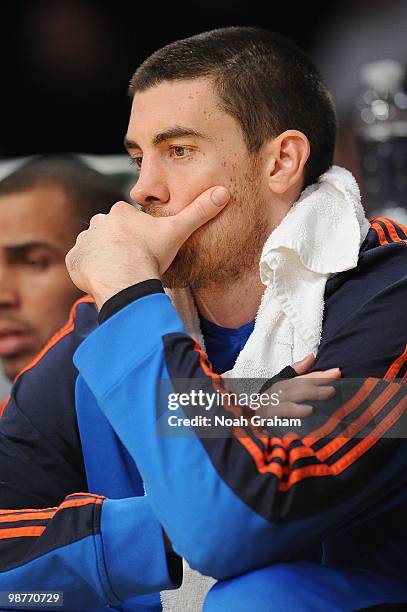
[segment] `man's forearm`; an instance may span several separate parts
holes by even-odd
[[[0,511],[0,590],[64,591],[64,606],[81,608],[120,604],[129,598],[179,586],[182,578],[182,560],[170,552],[170,559],[165,548],[162,529],[151,509],[147,497],[141,497],[118,500],[108,500],[100,496],[79,493],[68,496],[58,507],[36,510]]]

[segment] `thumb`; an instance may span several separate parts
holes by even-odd
[[[224,186],[217,186],[209,189],[201,194],[190,204],[171,219],[176,219],[179,232],[185,240],[196,230],[218,214],[230,200],[230,193]]]
[[[309,354],[300,361],[297,362],[292,365],[293,369],[296,371],[297,375],[302,375],[306,373],[312,366],[315,361],[315,357],[312,353],[310,354]]]

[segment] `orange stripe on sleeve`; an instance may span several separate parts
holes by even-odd
[[[404,397],[383,420],[376,427],[367,438],[360,441],[359,444],[338,460],[334,465],[335,473],[339,473],[343,471],[353,463],[379,440],[393,425],[407,409],[407,397]]]
[[[279,491],[286,492],[295,484],[306,478],[317,477],[335,476],[339,474],[355,462],[371,448],[401,416],[407,408],[407,396],[402,398],[392,410],[373,430],[370,434],[330,466],[323,462],[331,456],[368,423],[372,417],[372,407],[376,415],[400,389],[400,384],[391,384],[376,399],[367,412],[362,414],[357,421],[349,426],[346,431],[346,435],[335,439],[329,444],[318,451],[314,451],[308,446],[309,438],[302,440],[308,445],[288,448],[293,437],[287,435],[283,439],[273,438],[274,442],[284,447],[285,451],[281,448],[274,448],[267,457],[259,446],[243,432],[238,433],[239,428],[234,429],[235,437],[251,456],[256,465],[258,471],[263,474],[270,473],[276,476],[280,481],[278,485]],[[357,407],[376,385],[378,381],[369,378],[355,395],[347,404],[349,412]],[[294,462],[304,457],[314,457],[318,460],[318,464],[295,468],[291,467]],[[277,456],[285,462],[288,456],[290,466],[268,461]],[[281,482],[283,475],[288,476],[288,481]]]
[[[34,526],[32,527],[28,527],[12,528],[8,529],[0,530],[0,539],[7,539],[19,537],[36,537],[41,535],[45,531],[46,527],[42,526]]]
[[[389,236],[391,241],[397,243],[402,243],[407,244],[407,239],[404,239],[399,236],[396,230],[396,227],[402,231],[403,233],[407,235],[407,228],[401,224],[397,224],[390,219],[385,217],[376,217],[370,220],[371,226],[378,234],[381,245],[390,244],[379,222],[386,226]]]
[[[195,343],[193,349],[195,351],[199,354],[200,360],[200,365],[205,374],[211,378],[221,381],[221,375],[214,373],[212,369],[207,363],[207,355],[202,349],[199,343],[193,338]]]
[[[10,400],[10,396],[8,396],[1,402],[0,407],[0,419],[2,415],[3,415],[4,411]]]
[[[393,241],[394,242],[405,242],[397,233],[395,229],[394,223],[389,219],[382,217],[384,218],[380,218],[380,220],[386,227],[390,237]]]
[[[272,449],[271,453],[267,454],[267,460],[270,461],[270,460],[275,458],[279,458],[285,461],[287,457],[287,452],[278,446],[277,446]]]
[[[97,498],[87,498],[70,500],[70,499],[63,501],[60,506],[56,508],[33,510],[27,510],[16,513],[16,511],[1,511],[0,518],[0,522],[8,522],[22,520],[20,521],[50,519],[58,512],[65,509],[93,504],[97,505],[101,504],[104,498],[102,496]]]
[[[324,464],[307,466],[303,468],[294,469],[289,475],[288,481],[279,483],[279,491],[287,491],[296,483],[308,477],[327,476],[335,476],[341,473],[355,462],[383,437],[383,436],[407,409],[407,397],[404,397],[393,409],[376,427],[366,438],[362,440],[331,466]],[[317,451],[316,456],[320,455]]]
[[[340,421],[342,421],[345,416],[347,416],[357,409],[366,399],[379,382],[379,379],[368,378],[354,395],[330,417],[328,421],[320,428],[311,433],[304,438],[304,442],[307,446],[311,446],[332,432]]]
[[[288,482],[280,482],[278,486],[279,491],[285,492],[289,490],[293,485],[302,480],[309,477],[327,476],[334,475],[332,469],[326,465],[323,464],[319,465],[313,465],[302,468],[295,469],[291,471]]]
[[[395,384],[387,386],[384,390],[372,403],[367,410],[363,412],[357,420],[352,423],[342,432],[340,437],[334,439],[316,453],[317,457],[322,461],[324,461],[333,455],[351,439],[355,437],[380,411],[395,394],[399,391],[400,386]]]
[[[290,464],[301,458],[314,456],[314,451],[310,448],[307,446],[298,446],[293,448],[289,449],[289,456]]]
[[[259,472],[262,473],[273,473],[277,478],[281,479],[283,472],[282,465],[275,463],[266,463],[264,455],[261,450],[254,442],[252,439],[247,437],[247,434],[244,433],[241,437],[237,436],[237,438],[241,444],[245,447],[253,459]]]
[[[388,369],[384,376],[385,379],[391,379],[396,377],[399,371],[404,364],[407,360],[407,343],[403,352],[399,357],[395,359]]]
[[[382,246],[388,244],[389,244],[384,232],[381,226],[377,223],[372,223],[371,225],[372,229],[373,229],[377,232],[380,243]]]
[[[85,493],[77,493],[69,496],[57,507],[52,507],[36,509],[20,509],[16,510],[14,509],[0,510],[0,522],[1,520],[1,516],[6,515],[12,515],[16,517],[15,520],[27,520],[27,514],[35,514],[34,518],[43,518],[41,513],[51,513],[55,514],[57,510],[73,507],[86,505],[92,503],[97,504],[101,504],[106,497],[103,496]],[[84,497],[76,497],[80,495]]]
[[[329,466],[324,461],[334,454],[359,432],[385,407],[388,402],[400,390],[400,385],[395,383],[388,385],[355,422],[348,425],[341,436],[334,439],[317,452],[310,447],[332,432],[341,420],[359,408],[378,384],[380,379],[368,378],[354,395],[330,417],[324,425],[302,439],[302,445],[294,448],[289,448],[293,439],[301,439],[295,434],[288,434],[282,439],[274,437],[270,440],[265,437],[265,443],[278,444],[268,454],[250,437],[244,429],[237,427],[233,428],[234,437],[247,450],[260,474],[273,474],[279,481],[278,490],[285,493],[295,484],[306,478],[335,476],[343,471],[369,450],[397,420],[407,408],[407,397],[403,398],[392,410],[372,431],[369,436],[361,441],[333,464]],[[205,374],[218,383],[223,379],[213,371],[206,361],[207,357],[196,340],[194,350],[200,355],[200,365]],[[318,463],[297,468],[291,467],[294,462],[305,457],[315,457]],[[377,231],[381,245],[389,244],[382,227],[377,222],[371,225]],[[405,351],[391,366],[398,371],[407,358],[407,344]],[[395,240],[395,230],[386,225],[390,236]],[[277,457],[289,465],[272,462]],[[288,481],[281,482],[283,475],[288,476]],[[262,443],[262,438],[257,436],[258,441]],[[227,409],[234,412],[229,405]],[[389,377],[387,372],[385,379]],[[397,236],[398,241],[402,240]]]
[[[58,507],[58,511],[63,509],[75,507],[83,506],[91,504],[100,505],[103,501],[106,498],[99,496],[101,497],[91,498],[92,499],[86,498],[73,500],[69,500],[69,499],[65,501]]]
[[[0,523],[14,522],[18,522],[20,520],[26,521],[31,520],[40,520],[51,519],[55,515],[55,511],[51,512],[33,513],[28,512],[21,515],[12,514],[4,515],[0,516]]]

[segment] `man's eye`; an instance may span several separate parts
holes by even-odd
[[[188,152],[188,148],[187,150],[186,147],[180,146],[171,146],[170,149],[170,155],[173,157],[185,157]]]
[[[135,166],[139,168],[141,168],[142,162],[142,156],[138,156],[134,157],[131,157],[130,164]]]
[[[45,269],[48,265],[49,264],[48,260],[42,259],[38,259],[30,258],[25,260],[26,266],[39,270]]]

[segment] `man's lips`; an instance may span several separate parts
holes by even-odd
[[[24,352],[31,345],[32,337],[30,333],[19,329],[0,327],[0,357],[9,357]]]

